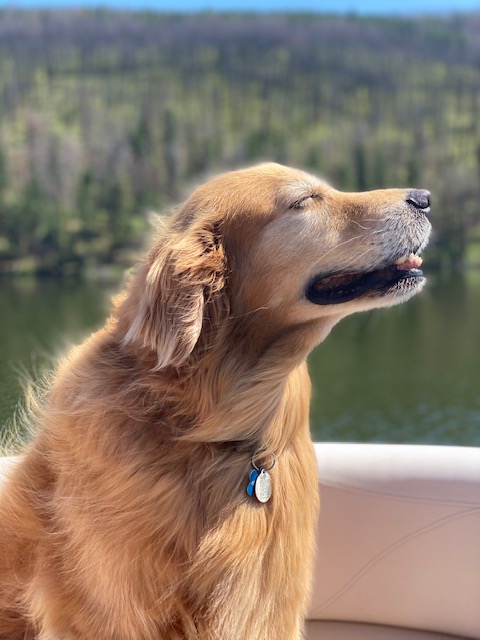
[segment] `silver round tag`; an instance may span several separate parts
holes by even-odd
[[[272,484],[270,474],[263,468],[260,473],[255,482],[255,493],[256,497],[261,503],[265,503],[270,499],[272,492]]]

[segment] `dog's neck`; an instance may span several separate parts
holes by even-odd
[[[155,353],[144,349],[142,354],[132,352],[132,357],[142,358],[143,362],[138,368],[145,372],[141,386],[149,388],[145,402],[164,425],[159,436],[163,439],[196,443],[230,443],[236,447],[245,442],[250,458],[257,448],[264,448],[279,455],[292,436],[298,418],[284,417],[296,411],[297,398],[305,398],[304,390],[309,384],[305,361],[310,350],[328,334],[336,320],[322,323],[308,323],[285,330],[271,343],[262,342],[251,323],[239,327],[244,333],[241,340],[233,341],[229,334],[219,335],[208,346],[199,344],[186,364],[180,368],[171,367],[161,371],[155,371]],[[308,413],[308,397],[304,410]]]
[[[189,384],[197,383],[202,386],[203,394],[201,405],[195,412],[195,424],[182,435],[180,439],[193,442],[236,442],[245,441],[278,453],[289,439],[291,426],[284,424],[283,416],[287,410],[286,403],[300,396],[302,389],[295,387],[300,374],[304,385],[309,384],[306,370],[305,359],[311,347],[311,327],[302,326],[291,330],[266,348],[263,355],[245,365],[245,357],[241,358],[231,347],[229,352],[212,351],[199,361],[190,373]],[[319,337],[317,328],[315,338]]]

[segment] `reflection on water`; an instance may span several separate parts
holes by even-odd
[[[480,272],[471,272],[448,280],[429,276],[429,285],[424,293],[402,306],[347,318],[334,329],[331,335],[310,357],[310,371],[313,379],[312,428],[315,439],[345,441],[421,442],[480,446]],[[69,343],[78,341],[103,323],[112,287],[101,283],[17,280],[0,280],[0,425],[12,415],[20,394],[20,373],[39,373],[57,352]]]
[[[102,325],[107,312],[109,287],[98,283],[84,283],[73,281],[17,279],[13,280],[2,278],[0,284],[0,426],[14,414],[15,407],[22,394],[21,387],[26,378],[38,378],[42,370],[51,367],[57,355],[65,351],[68,346],[82,340],[92,330]]]

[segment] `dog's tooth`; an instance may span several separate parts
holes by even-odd
[[[416,253],[410,252],[412,253],[406,254],[394,261],[394,265],[398,267],[411,268],[419,268],[423,261],[420,257],[415,254]]]
[[[418,269],[421,265],[423,261],[420,257],[413,254],[413,253],[408,256],[400,261],[395,261],[395,265],[399,270],[403,270]]]
[[[411,268],[416,268],[420,267],[423,261],[422,258],[421,258],[413,253],[410,253],[407,259],[407,263],[410,267]]]

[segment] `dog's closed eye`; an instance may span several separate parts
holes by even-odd
[[[319,202],[319,201],[323,200],[323,195],[316,193],[311,194],[303,197],[295,201],[290,207],[290,209],[297,210],[303,209],[315,202]]]

